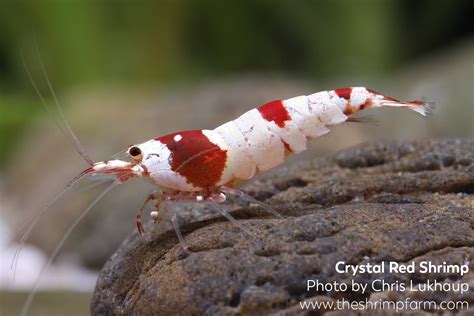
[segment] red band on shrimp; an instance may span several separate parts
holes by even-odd
[[[220,179],[224,170],[227,158],[227,151],[222,149],[214,143],[210,142],[208,138],[203,134],[201,130],[185,131],[171,134],[155,139],[166,145],[172,154],[170,164],[173,171],[186,178],[188,182],[196,187],[205,188],[209,188],[215,185]]]
[[[426,102],[422,100],[412,100],[414,101],[405,102],[407,103],[419,105],[424,105]]]
[[[285,125],[285,121],[291,120],[291,117],[286,109],[283,105],[281,100],[276,100],[265,104],[259,107],[258,110],[263,118],[269,122],[273,121],[282,129]]]
[[[376,91],[369,88],[366,88],[366,90],[374,94],[383,96],[385,100],[393,101],[398,102],[400,102],[400,100],[387,96],[384,95]]]
[[[288,143],[281,139],[281,141],[285,148],[289,153],[292,153],[293,151]]]
[[[334,90],[337,95],[341,98],[348,100],[349,100],[351,96],[352,88],[340,88],[342,89],[338,89]]]

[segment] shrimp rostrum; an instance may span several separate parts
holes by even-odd
[[[156,220],[160,220],[160,209],[168,207],[170,203],[182,201],[205,201],[216,205],[224,201],[227,195],[236,195],[254,202],[258,202],[232,186],[242,180],[247,180],[259,173],[267,171],[283,163],[287,155],[299,153],[307,149],[307,141],[328,133],[331,127],[351,120],[350,115],[367,108],[392,107],[408,108],[426,116],[431,106],[424,101],[418,100],[403,102],[363,87],[353,87],[320,92],[305,96],[300,96],[289,99],[272,101],[245,113],[239,117],[212,130],[194,130],[178,132],[130,146],[127,152],[134,162],[115,160],[96,162],[80,175],[114,175],[120,184],[134,177],[147,178],[160,189],[148,197],[145,204],[153,200],[157,209],[150,214]],[[172,214],[171,218],[181,242],[184,244],[176,220],[176,214]],[[137,216],[137,229],[141,235],[143,231],[141,219],[142,208]],[[266,206],[265,210],[278,214]],[[229,218],[229,213],[222,213]]]

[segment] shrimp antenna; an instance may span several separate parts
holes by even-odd
[[[89,165],[93,165],[93,161],[92,161],[79,141],[77,137],[66,119],[63,111],[56,94],[53,88],[50,80],[45,68],[40,52],[38,42],[35,36],[35,47],[36,51],[40,64],[43,74],[47,82],[50,91],[53,97],[56,107],[57,108],[63,124],[68,134],[72,138],[73,144],[77,151],[81,156]]]
[[[13,278],[15,278],[17,264],[22,250],[26,241],[30,235],[33,229],[37,223],[58,200],[67,192],[78,182],[85,176],[88,175],[88,171],[91,169],[86,169],[86,170],[70,181],[56,196],[48,205],[44,207],[40,213],[33,218],[31,222],[26,228],[20,239],[19,243],[20,243],[17,249],[14,254],[11,265],[11,269],[13,270]]]
[[[28,77],[35,91],[39,97],[42,103],[46,110],[50,115],[53,119],[55,123],[78,153],[87,164],[92,166],[93,162],[88,155],[70,126],[67,121],[61,106],[55,93],[46,71],[39,50],[39,48],[35,37],[35,44],[37,57],[39,61],[43,74],[47,82],[48,86],[53,98],[61,119],[62,125],[60,123],[54,116],[51,111],[48,104],[45,99],[41,93],[32,76],[26,63],[23,52],[21,52],[21,56],[22,62]]]
[[[70,226],[63,237],[57,245],[53,252],[50,256],[48,260],[41,270],[38,276],[35,281],[34,285],[22,307],[20,315],[22,316],[26,316],[33,301],[35,295],[38,289],[39,282],[43,274],[50,266],[52,262],[57,255],[59,251],[62,247],[64,243],[74,229],[79,223],[87,214],[104,196],[121,183],[119,180],[116,180],[101,193],[81,214]]]

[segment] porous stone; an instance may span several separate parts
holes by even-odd
[[[322,301],[378,299],[396,300],[408,297],[435,300],[465,300],[474,304],[472,292],[442,294],[388,291],[366,293],[306,290],[306,279],[316,279],[322,282],[357,282],[367,284],[380,277],[388,282],[424,282],[430,278],[448,282],[465,282],[474,287],[474,140],[443,139],[411,142],[377,142],[342,151],[336,155],[284,168],[251,183],[245,190],[284,215],[285,219],[273,218],[254,205],[232,211],[233,216],[256,234],[251,238],[233,224],[220,217],[185,224],[181,227],[190,251],[183,252],[172,229],[161,229],[149,225],[146,239],[135,235],[127,239],[105,265],[97,282],[91,308],[93,315],[131,314],[146,315],[259,315],[266,314],[295,315],[308,313],[301,310],[299,302],[305,299]],[[404,274],[384,273],[351,275],[337,273],[334,265],[339,261],[354,264],[394,261],[401,263],[419,262],[425,260],[435,263],[468,264],[471,272],[463,276],[451,273],[423,274]],[[313,312],[341,315],[341,311],[318,310]],[[420,310],[419,314],[437,312],[432,310]]]

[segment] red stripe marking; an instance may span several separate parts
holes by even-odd
[[[284,146],[288,152],[292,153],[293,151],[288,143],[282,140],[281,140]]]
[[[366,90],[374,94],[380,95],[384,97],[384,99],[391,101],[398,102],[400,102],[400,100],[387,96],[384,95],[374,90],[367,88],[366,89]]]
[[[347,88],[342,88],[334,90],[335,92],[338,96],[347,100],[349,100],[351,95],[352,90],[353,89],[349,87]]]
[[[419,105],[423,105],[427,103],[426,102],[422,100],[412,100],[414,101],[405,102],[407,103]]]
[[[265,104],[259,107],[258,110],[263,118],[269,122],[274,121],[282,129],[285,125],[285,121],[291,120],[291,117],[286,109],[283,104],[281,100],[276,100]]]
[[[171,152],[171,156],[170,163],[172,170],[186,178],[188,182],[197,187],[204,188],[209,188],[216,185],[222,175],[227,158],[227,151],[214,144],[203,134],[201,130],[193,130],[174,133],[156,139],[166,145]],[[177,141],[173,138],[177,135],[181,135],[181,140]]]

